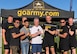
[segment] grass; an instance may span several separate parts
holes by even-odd
[[[76,52],[77,54],[77,50],[76,48]]]
[[[2,54],[4,54],[4,50],[3,39],[2,42]]]

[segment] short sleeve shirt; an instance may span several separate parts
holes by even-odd
[[[26,28],[24,25],[20,30],[20,32],[24,32],[25,34],[25,35],[30,32],[29,28]],[[20,42],[29,42],[28,38],[26,36],[25,39]]]
[[[62,26],[60,30],[60,34],[62,34],[67,33],[67,35],[69,31],[67,26]],[[68,34],[66,38],[64,38],[60,37],[61,41],[62,40],[64,39],[64,40],[69,38]]]
[[[14,24],[13,23],[9,23],[7,22],[2,24],[2,29],[5,29],[6,31],[5,35],[6,39],[6,41],[10,41],[11,35],[11,29],[15,28],[14,27]]]
[[[73,36],[76,36],[75,32],[76,28],[74,24],[70,26],[69,24],[69,29],[71,29],[71,31],[75,31],[74,32]],[[70,33],[69,36],[71,36]]]
[[[41,31],[42,33],[43,30],[41,26],[36,26],[38,27],[34,26],[31,28],[30,27],[30,32],[31,34],[35,34],[36,32]],[[32,39],[32,44],[42,44],[42,39],[43,37],[41,35],[33,38]]]
[[[52,31],[56,30],[56,25],[52,23],[48,23],[46,22],[43,26],[44,30],[46,28]],[[50,32],[45,31],[45,35],[46,39],[48,36],[48,38],[53,37],[55,36],[49,33]]]
[[[12,36],[10,43],[11,46],[19,46],[20,42],[20,37],[14,38]],[[15,27],[11,30],[11,34],[14,33],[19,34],[20,32],[19,28],[15,28]]]

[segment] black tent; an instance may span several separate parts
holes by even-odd
[[[72,12],[64,10],[63,10],[52,6],[48,4],[42,0],[35,0],[26,6],[16,9],[6,10],[8,9],[1,9],[1,16],[7,18],[9,14],[10,15],[13,15],[15,19],[16,18],[22,18],[20,17],[25,16],[30,19],[34,18],[35,16],[39,16],[41,20],[42,19],[45,19],[45,16],[49,15],[53,17],[52,18],[56,20],[58,19],[65,18],[63,19],[68,19],[70,17],[74,17],[74,11],[70,11]]]

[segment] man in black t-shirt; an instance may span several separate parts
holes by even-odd
[[[13,16],[9,15],[7,21],[7,22],[2,24],[2,36],[4,43],[3,41],[4,45],[4,54],[9,54],[9,52],[10,46],[9,48],[10,44],[11,32],[10,33],[11,30],[14,26],[12,22],[13,22]]]
[[[59,38],[60,36],[60,41],[59,45],[61,52],[61,53],[66,54],[68,54],[69,46],[69,40],[68,31],[68,27],[66,25],[66,21],[63,19],[60,20],[60,25],[61,27],[59,32],[58,33]]]
[[[73,18],[69,18],[68,20],[69,26],[68,24],[69,32],[69,44],[70,48],[72,51],[71,50],[72,54],[76,54],[77,41],[76,40],[76,32],[75,34],[76,28],[73,22]]]
[[[10,49],[12,50],[12,54],[20,54],[18,53],[20,42],[20,36],[24,35],[24,32],[21,32],[21,34],[19,29],[20,21],[19,20],[15,20],[14,23],[14,27],[11,31],[12,37],[10,41]]]
[[[55,26],[51,26],[54,25],[51,20],[52,18],[50,16],[46,16],[46,22],[43,27],[45,30],[45,35],[43,41],[43,47],[45,48],[46,52],[46,54],[49,54],[49,50],[52,54],[57,54],[55,53],[54,44],[54,38],[56,30]]]

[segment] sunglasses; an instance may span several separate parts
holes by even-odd
[[[20,23],[18,22],[14,22],[18,24]]]
[[[64,22],[59,22],[62,23],[66,23]]]

